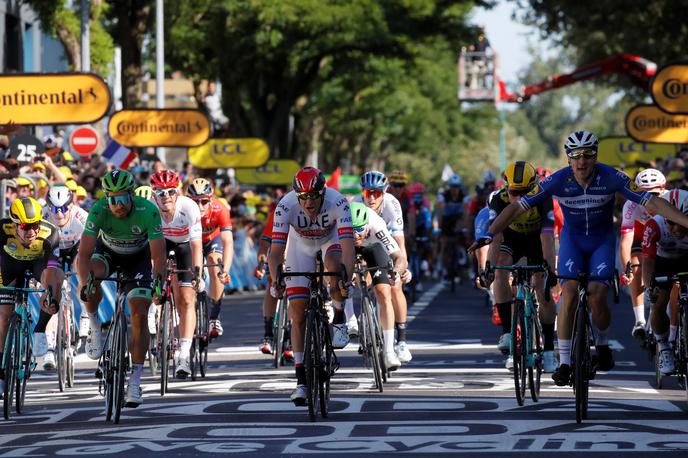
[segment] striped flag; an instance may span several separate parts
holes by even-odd
[[[126,170],[131,162],[137,157],[135,152],[111,139],[102,154],[104,159],[112,164],[117,168]]]

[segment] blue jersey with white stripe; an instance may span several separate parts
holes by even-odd
[[[593,178],[588,187],[584,188],[576,181],[571,167],[565,167],[539,183],[536,194],[526,196],[520,199],[521,206],[527,210],[540,203],[546,198],[551,196],[559,201],[564,217],[564,227],[573,233],[584,235],[596,235],[606,233],[613,229],[613,216],[615,193],[619,192],[627,199],[642,205],[646,204],[651,195],[637,187],[633,181],[625,174],[608,165],[597,163],[594,167]]]

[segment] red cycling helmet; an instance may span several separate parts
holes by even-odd
[[[308,166],[299,170],[294,177],[292,185],[293,189],[296,193],[300,193],[313,192],[322,193],[325,187],[326,182],[323,174],[319,169]]]
[[[413,194],[424,194],[425,192],[425,186],[421,183],[418,182],[411,184],[408,189]]]
[[[153,174],[150,180],[151,186],[155,189],[159,189],[178,188],[180,183],[180,179],[179,175],[175,172],[171,170],[162,170],[154,174]]]

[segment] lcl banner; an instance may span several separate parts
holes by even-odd
[[[649,163],[659,158],[663,159],[670,155],[675,154],[676,148],[674,144],[665,144],[638,142],[632,138],[627,136],[615,136],[600,139],[598,154],[598,160],[603,163],[624,170],[629,176],[633,176],[638,169],[646,168]]]
[[[236,179],[243,184],[266,185],[286,185],[291,184],[295,174],[299,171],[300,167],[298,162],[291,160],[278,160],[270,160],[261,167],[253,169],[244,169],[236,170]]]
[[[194,148],[189,148],[188,153],[189,160],[191,164],[198,168],[210,169],[219,168],[253,168],[263,166],[269,158],[269,148],[266,142],[258,138],[214,138],[209,140],[202,145]]]
[[[688,143],[688,115],[673,115],[665,112],[653,105],[637,105],[627,112],[625,123],[626,130],[630,137],[639,142],[662,143]]]
[[[672,114],[688,114],[688,64],[671,64],[661,68],[654,77],[651,83],[651,92],[652,98],[656,105],[662,110]]]

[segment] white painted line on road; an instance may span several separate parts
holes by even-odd
[[[411,323],[415,318],[419,314],[428,306],[443,289],[445,285],[443,282],[439,282],[432,287],[421,296],[412,306],[409,310],[407,317],[407,323]]]

